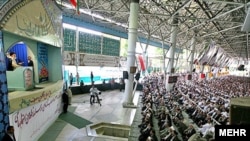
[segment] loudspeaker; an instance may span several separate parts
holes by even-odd
[[[128,72],[127,71],[123,71],[123,79],[128,79]]]
[[[135,78],[137,81],[138,81],[140,77],[140,73],[138,73],[140,72],[136,73]]]
[[[171,73],[175,73],[175,68],[171,68]]]
[[[176,83],[178,78],[178,76],[168,76],[167,81],[169,83]]]
[[[230,112],[229,111],[230,115],[230,124],[233,125],[250,125],[250,98],[243,97],[245,98],[233,98],[231,99]]]
[[[242,65],[238,66],[237,70],[242,71],[244,71],[245,70],[244,65],[240,64]]]

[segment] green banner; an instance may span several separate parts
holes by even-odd
[[[63,32],[64,34],[64,51],[76,51],[76,31],[71,29],[64,28]]]
[[[79,32],[79,52],[83,53],[96,54],[101,54],[101,36],[96,35],[83,32]]]

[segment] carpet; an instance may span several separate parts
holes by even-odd
[[[74,113],[77,107],[73,106],[68,106],[68,111]]]
[[[73,113],[68,111],[67,113],[63,113],[58,117],[62,120],[63,120],[68,123],[78,128],[79,129],[80,129],[87,126],[87,125],[92,124],[92,122],[85,119]]]

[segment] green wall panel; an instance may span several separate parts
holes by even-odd
[[[76,31],[71,29],[64,28],[63,30],[64,42],[64,51],[76,51]]]
[[[79,52],[84,53],[97,54],[101,54],[101,36],[96,35],[83,32],[79,32]]]
[[[103,50],[102,54],[104,55],[115,56],[119,56],[120,54],[119,55],[120,51],[120,40],[110,39],[112,38],[103,37]]]

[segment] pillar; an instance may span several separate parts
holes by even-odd
[[[78,72],[78,68],[80,60],[80,59],[79,55],[80,57],[79,50],[79,30],[77,26],[76,29],[76,55],[75,53],[76,57],[75,55],[76,59],[76,63],[75,61],[76,65],[76,75]],[[76,80],[76,84],[79,85],[77,83],[77,79],[74,80]],[[76,76],[75,74],[74,78]]]
[[[167,68],[167,78],[171,76],[172,76],[172,74],[171,70],[174,69],[174,65],[173,67],[174,61],[175,52],[176,44],[177,29],[178,27],[178,20],[175,15],[173,18],[173,20],[171,32],[171,40],[170,38],[171,45],[170,50],[168,52],[167,57],[169,58],[169,62]],[[166,82],[166,90],[168,91],[172,90],[174,83],[170,83]]]
[[[0,111],[1,109],[0,116],[0,139],[1,139],[5,132],[5,130],[9,124],[9,109],[8,94],[7,79],[6,72],[5,55],[3,44],[3,35],[1,30],[0,33],[0,86],[1,91],[0,92],[1,98]]]
[[[137,37],[138,21],[139,4],[139,0],[131,0],[130,7],[129,25],[128,34],[128,48],[127,59],[127,63],[128,79],[126,80],[125,91],[123,102],[123,107],[127,108],[130,107],[135,107],[133,101],[133,87],[134,77],[134,73],[130,72],[130,68],[134,66],[135,66],[135,53]]]
[[[195,50],[195,40],[196,42],[195,37],[193,37],[191,41],[191,54],[189,62],[189,72],[191,73],[193,70],[194,54]]]

